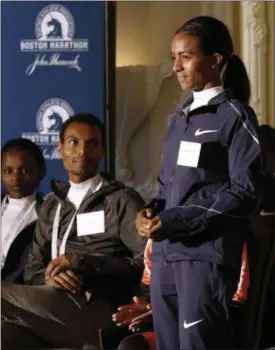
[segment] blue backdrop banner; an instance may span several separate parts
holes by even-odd
[[[21,136],[29,139],[40,145],[46,159],[47,169],[47,175],[41,185],[42,192],[46,193],[50,191],[49,183],[51,178],[65,179],[67,178],[57,151],[57,146],[61,124],[73,114],[80,112],[92,112],[104,122],[105,112],[105,3],[98,1],[63,1],[59,2],[35,1],[1,1],[1,25],[2,29],[1,48],[2,81],[1,88],[2,144],[12,138]]]

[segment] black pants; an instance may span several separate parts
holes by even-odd
[[[123,327],[119,327],[114,324],[110,326],[103,329],[100,333],[100,337],[101,347],[105,350],[113,349],[124,350],[147,350],[151,349],[141,333],[137,333],[133,334],[132,331],[129,331],[127,326]],[[141,332],[152,332],[152,325],[148,323],[148,324],[142,326]]]
[[[166,263],[160,258],[152,261],[151,290],[151,299],[153,314],[154,329],[156,333],[157,346],[159,350],[176,350],[230,349],[234,347],[233,342],[233,334],[231,325],[230,308],[232,297],[237,287],[239,276],[226,268],[215,264],[201,261],[183,261]]]
[[[6,349],[32,349],[78,347],[85,343],[98,344],[97,337],[97,331],[101,328],[106,327],[112,323],[111,316],[115,309],[102,300],[96,300],[88,303],[83,292],[76,295],[72,295],[63,291],[47,286],[31,286],[11,284],[2,284],[2,327],[1,338],[2,348]]]
[[[119,345],[118,349],[116,350],[150,350],[149,344],[146,341],[143,336],[144,335],[137,333],[139,334],[134,334],[129,336],[122,341]]]

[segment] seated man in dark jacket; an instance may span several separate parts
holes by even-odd
[[[103,153],[104,131],[101,122],[92,115],[80,114],[70,118],[64,123],[60,132],[59,151],[63,160],[63,164],[69,176],[69,182],[52,181],[52,193],[43,204],[38,221],[35,235],[24,276],[27,286],[10,284],[2,285],[2,346],[6,349],[56,348],[78,346],[90,340],[94,333],[111,322],[111,315],[117,306],[128,300],[134,286],[139,283],[143,268],[143,252],[147,241],[138,236],[135,226],[135,216],[144,203],[140,196],[134,191],[98,172],[98,165]]]
[[[1,280],[16,283],[22,283],[24,269],[27,262],[29,249],[33,238],[35,226],[43,199],[38,194],[37,189],[46,172],[45,161],[41,149],[34,143],[27,139],[21,138],[17,138],[8,141],[1,149],[1,172],[5,195],[3,197],[1,201],[2,212],[1,229],[2,242],[1,249]]]

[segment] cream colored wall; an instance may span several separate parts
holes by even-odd
[[[117,50],[116,63],[118,67],[120,66],[142,64],[148,65],[155,64],[160,61],[168,58],[170,47],[170,41],[174,31],[184,23],[187,19],[200,14],[200,2],[184,1],[117,1]]]
[[[169,60],[170,44],[174,31],[190,18],[200,14],[200,2],[183,1],[181,2],[168,1],[160,2],[153,1],[143,2],[136,1],[132,2],[117,2],[117,55],[116,59],[117,67],[133,65],[156,65],[165,60]],[[148,178],[149,173],[154,180],[157,176],[160,163],[161,153],[161,143],[167,129],[167,116],[177,104],[181,96],[182,92],[174,75],[173,77],[167,79],[160,90],[158,101],[150,112],[148,117],[143,125],[138,130],[130,143],[128,155],[130,162],[129,166],[133,172],[133,178],[135,183],[140,184],[145,182]],[[117,88],[123,82],[117,80]],[[122,137],[118,131],[118,137]],[[143,85],[142,89],[148,88]],[[119,111],[117,117],[120,118]]]
[[[268,46],[267,50],[268,66],[268,103],[267,122],[275,128],[275,102],[274,104],[275,96],[275,44],[274,46],[275,40],[275,1],[271,1],[267,3],[267,8],[268,30]]]
[[[275,29],[274,25],[275,17],[275,10],[274,1],[241,1],[241,34],[242,42],[241,53],[249,75],[251,83],[251,100],[250,102],[256,113],[260,124],[268,124],[275,126],[274,96],[275,92],[274,80],[275,76],[274,66],[275,54],[274,56]]]

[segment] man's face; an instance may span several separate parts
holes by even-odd
[[[95,175],[98,171],[99,162],[103,154],[102,137],[100,128],[96,125],[91,125],[84,123],[73,122],[66,128],[64,135],[64,141],[59,143],[58,149],[62,157],[65,170],[68,172],[69,178],[72,182],[79,183],[87,180]]]
[[[221,59],[214,56],[206,56],[202,50],[201,50],[199,38],[183,32],[176,35],[173,39],[171,45],[171,54],[173,61],[173,69],[177,76],[179,82],[182,89],[186,89],[190,90],[199,91],[206,89],[219,84],[219,68],[217,62]]]

